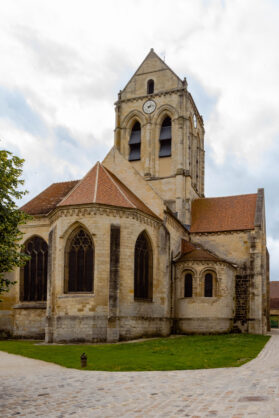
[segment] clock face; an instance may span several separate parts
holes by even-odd
[[[148,114],[153,113],[156,108],[156,104],[153,100],[150,100],[146,101],[143,105],[143,111]]]

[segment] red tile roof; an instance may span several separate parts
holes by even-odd
[[[271,281],[270,284],[270,299],[279,298],[279,281]]]
[[[233,231],[254,229],[254,223],[256,207],[257,194],[249,194],[245,195],[231,196],[226,197],[208,198],[197,199],[192,202],[192,222],[190,232],[194,233],[203,232],[210,232]]]
[[[209,251],[204,249],[201,245],[190,243],[192,242],[188,242],[182,238],[181,243],[181,255],[178,261],[215,261],[215,262],[219,261],[226,262],[226,260],[223,260],[213,253]]]
[[[47,214],[56,207],[73,206],[77,205],[95,203],[140,210],[154,217],[159,218],[133,193],[114,175],[101,164],[98,162],[85,176],[82,180],[62,183],[54,183],[20,209],[32,215],[43,214]]]
[[[279,298],[271,298],[270,301],[270,309],[274,309],[279,310]]]
[[[190,252],[196,249],[195,245],[190,242],[186,241],[185,239],[181,239],[181,254],[185,254]]]
[[[70,190],[74,188],[79,181],[71,181],[58,183],[54,183],[47,188],[38,195],[21,207],[20,209],[25,212],[31,215],[47,214],[56,207],[59,202],[68,194]]]

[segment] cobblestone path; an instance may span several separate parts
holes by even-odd
[[[248,417],[279,417],[279,333],[277,329],[264,349],[256,359],[239,368],[160,372],[121,372],[117,373],[73,370],[40,361],[0,352],[0,418],[16,416],[35,417],[145,417],[229,417],[233,418]]]

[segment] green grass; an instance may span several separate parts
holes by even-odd
[[[40,345],[35,341],[12,340],[0,341],[0,349],[9,353],[18,354],[23,356],[55,363],[65,367],[80,369],[80,355],[85,352],[88,358],[88,365],[84,370],[123,371],[139,371],[201,369],[205,368],[236,367],[242,365],[257,356],[268,340],[268,336],[245,334],[224,334],[226,335],[192,336],[180,336],[173,338],[160,338],[141,342],[114,344],[87,345]]]

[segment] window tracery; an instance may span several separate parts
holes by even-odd
[[[24,301],[46,301],[47,285],[47,273],[48,251],[48,245],[42,238],[38,236],[34,236],[25,243],[25,253],[31,256],[29,260],[21,270],[21,276],[23,283],[21,295],[21,299]]]
[[[145,232],[142,232],[137,239],[135,246],[134,257],[134,295],[135,299],[141,299],[152,300],[153,276],[153,257],[151,245],[149,240]]]
[[[70,238],[70,239],[66,247],[65,278],[66,292],[93,292],[94,259],[94,248],[93,243],[88,233],[81,228]]]

